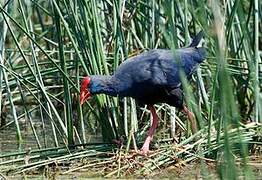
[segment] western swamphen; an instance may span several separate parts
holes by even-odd
[[[152,114],[153,120],[152,125],[149,130],[147,137],[141,149],[143,155],[147,155],[149,151],[149,145],[158,124],[158,117],[155,109],[153,105],[156,103],[166,103],[177,108],[188,115],[193,131],[196,131],[196,125],[193,113],[189,111],[187,107],[183,103],[183,94],[180,76],[180,70],[184,71],[185,75],[189,80],[196,69],[197,65],[201,63],[205,59],[206,55],[205,49],[202,47],[198,48],[197,46],[202,38],[204,33],[201,30],[193,40],[189,47],[181,48],[176,50],[158,49],[150,50],[139,55],[127,59],[116,69],[115,73],[111,76],[93,75],[85,77],[82,81],[80,96],[80,101],[82,105],[91,95],[100,94],[106,94],[112,96],[131,97],[145,104],[147,104]]]

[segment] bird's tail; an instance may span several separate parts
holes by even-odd
[[[202,29],[193,39],[190,45],[188,46],[190,47],[194,47],[198,46],[199,43],[204,36],[204,33]]]

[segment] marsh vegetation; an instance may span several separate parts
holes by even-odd
[[[261,26],[262,12],[262,3],[258,0],[229,0],[225,1],[187,0],[140,0],[136,1],[126,0],[79,0],[75,1],[67,0],[3,0],[0,5],[0,149],[0,177],[10,176],[40,174],[56,176],[74,172],[79,173],[90,170],[98,172],[97,176],[116,177],[152,175],[168,168],[178,169],[194,162],[198,164],[200,174],[204,176],[207,169],[212,165],[217,177],[224,179],[234,179],[241,177],[252,179],[261,174],[262,104],[261,84],[262,78],[261,48],[262,38]],[[96,74],[111,75],[118,65],[126,59],[149,49],[161,48],[174,49],[189,45],[191,38],[201,30],[205,31],[204,45],[207,49],[208,56],[190,82],[185,80],[183,84],[186,102],[196,116],[199,130],[196,134],[192,134],[186,117],[175,109],[165,104],[157,104],[156,108],[161,120],[152,144],[153,151],[147,158],[133,153],[136,147],[140,148],[150,125],[150,114],[146,107],[140,105],[131,98],[115,98],[103,95],[95,96],[82,107],[79,102],[79,87],[81,79],[84,75]],[[117,146],[111,142],[120,139],[123,143]],[[92,177],[97,175],[90,173]]]

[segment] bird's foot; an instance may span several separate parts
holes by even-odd
[[[144,156],[150,155],[149,154],[150,151],[149,150],[149,145],[146,145],[144,144],[139,153],[140,154]]]

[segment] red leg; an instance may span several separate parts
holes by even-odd
[[[152,114],[153,118],[153,122],[148,132],[148,135],[141,149],[143,155],[147,155],[149,151],[149,145],[151,141],[153,138],[154,133],[156,128],[157,128],[158,124],[158,117],[155,109],[153,105],[149,106],[149,108]]]
[[[186,114],[187,114],[189,120],[191,125],[192,131],[192,132],[194,135],[197,131],[197,125],[194,114],[185,106],[184,105],[182,111]]]

